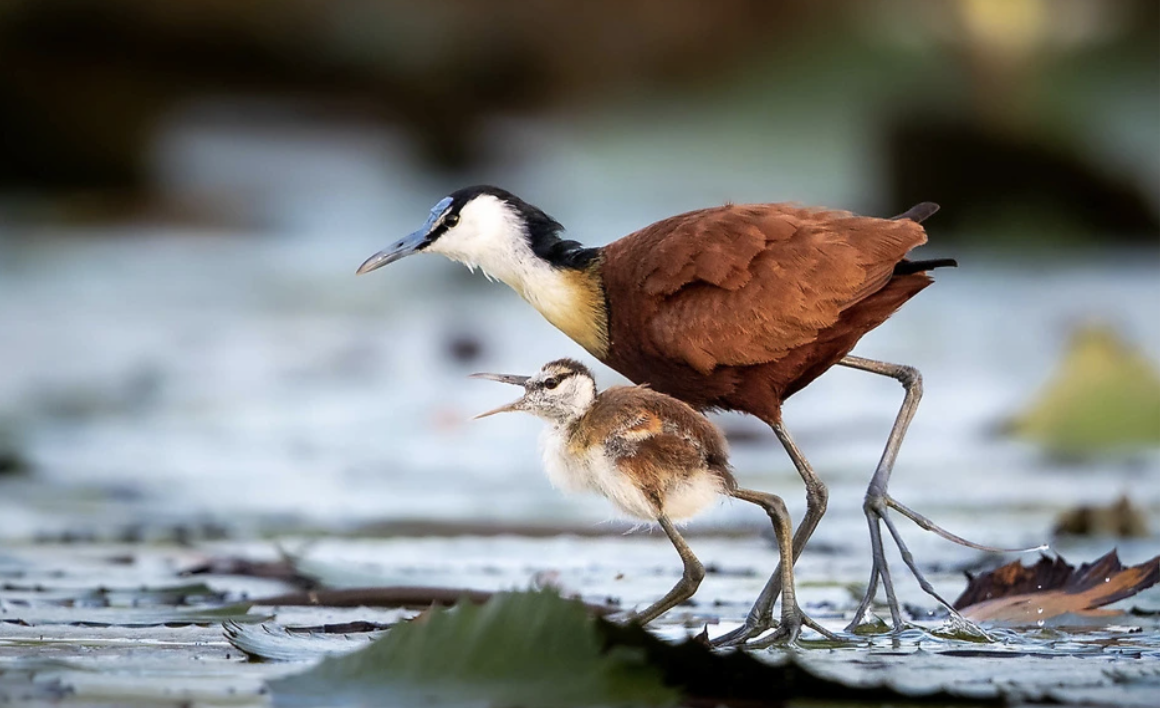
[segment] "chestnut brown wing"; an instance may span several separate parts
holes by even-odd
[[[644,354],[683,361],[705,375],[718,366],[743,366],[776,361],[793,349],[813,341],[819,332],[835,324],[843,311],[884,287],[906,253],[927,240],[922,226],[912,221],[859,217],[846,212],[814,210],[789,205],[773,204],[722,207],[697,211],[664,220],[606,246],[604,273],[607,294],[617,317],[633,317]]]
[[[681,401],[641,386],[628,387],[612,387],[601,393],[596,402],[585,416],[581,425],[586,439],[579,442],[584,448],[600,440],[622,471],[632,476],[642,489],[663,489],[667,484],[705,468],[722,478],[727,489],[735,485],[728,467],[726,443],[719,430],[703,416]]]

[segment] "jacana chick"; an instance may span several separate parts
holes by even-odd
[[[723,494],[762,506],[771,520],[779,544],[783,589],[782,625],[790,636],[803,622],[828,636],[833,636],[798,610],[793,586],[791,522],[782,499],[774,495],[739,488],[729,468],[725,439],[714,425],[684,402],[642,386],[617,386],[599,392],[590,369],[575,360],[561,359],[546,364],[533,376],[475,373],[474,377],[523,386],[525,395],[515,401],[482,414],[478,418],[511,411],[528,412],[548,422],[541,439],[543,462],[549,480],[559,489],[570,492],[591,491],[604,495],[620,512],[630,517],[658,523],[675,547],[685,566],[682,578],[669,593],[634,617],[643,625],[694,595],[706,572],[673,523],[693,517]]]
[[[939,207],[925,202],[892,219],[857,216],[848,212],[774,203],[718,206],[669,217],[596,249],[559,237],[563,227],[542,210],[500,187],[480,186],[460,189],[436,203],[423,227],[366,260],[357,272],[365,274],[416,252],[438,253],[508,284],[548,320],[601,361],[634,382],[682,400],[699,411],[732,410],[750,413],[770,426],[805,483],[808,508],[794,535],[792,560],[796,560],[825,512],[829,493],[782,423],[782,402],[836,365],[890,377],[902,383],[906,393],[862,506],[870,527],[873,563],[865,596],[849,626],[857,627],[883,582],[895,629],[904,626],[884,554],[881,525],[885,524],[908,566],[925,590],[949,608],[924,579],[887,512],[892,509],[950,540],[984,550],[995,550],[957,538],[895,500],[887,491],[893,465],[922,393],[921,375],[912,367],[850,356],[855,343],[932,282],[926,271],[956,264],[951,259],[909,260],[910,251],[927,241],[921,223]],[[772,627],[772,608],[781,588],[781,573],[775,570],[741,629],[715,641],[739,644]]]

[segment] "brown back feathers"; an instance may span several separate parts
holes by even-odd
[[[923,273],[896,275],[895,269],[910,250],[926,242],[925,231],[916,221],[879,219],[780,204],[717,207],[683,214],[654,224],[606,246],[602,273],[612,319],[610,352],[605,361],[635,381],[647,381],[655,388],[703,408],[742,409],[767,417],[776,415],[781,400],[842,358],[865,332],[881,323],[908,299],[932,281]],[[753,410],[742,388],[757,385],[768,402],[771,388],[778,400],[771,411]]]

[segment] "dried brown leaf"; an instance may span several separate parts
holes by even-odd
[[[971,578],[967,588],[953,605],[965,616],[975,621],[1014,625],[1035,625],[1063,615],[1074,615],[1087,618],[1115,617],[1123,613],[1099,608],[1132,596],[1160,581],[1160,556],[1137,565],[1124,568],[1116,551],[1112,550],[1094,562],[1075,568],[1060,558],[1043,557],[1035,565],[1028,567],[1016,561],[985,574]]]

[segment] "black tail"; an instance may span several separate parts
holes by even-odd
[[[952,258],[944,258],[938,259],[915,261],[901,260],[895,267],[893,271],[894,275],[905,275],[928,271],[929,270],[942,267],[958,267],[957,261]]]
[[[920,224],[939,210],[939,205],[933,202],[922,202],[912,207],[903,213],[891,218],[891,220],[900,220],[907,219]]]

